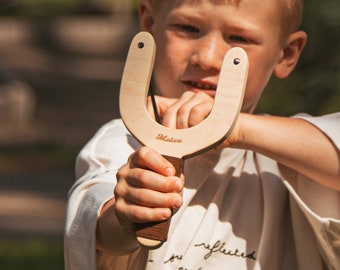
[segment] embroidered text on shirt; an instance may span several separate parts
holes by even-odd
[[[182,260],[183,258],[183,256],[181,255],[175,255],[173,254],[168,260],[163,263],[165,264],[170,263],[175,261],[176,260]]]
[[[238,249],[234,250],[229,250],[226,248],[225,247],[226,243],[218,240],[215,244],[211,246],[211,245],[205,243],[197,244],[196,243],[195,247],[205,247],[203,248],[209,251],[209,252],[205,254],[204,259],[206,260],[215,253],[218,253],[229,256],[233,256],[242,258],[256,260],[255,253],[255,251],[251,252],[252,253],[247,254],[244,252],[240,252]]]

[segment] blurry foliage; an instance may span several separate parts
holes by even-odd
[[[70,13],[71,11],[74,12],[76,5],[77,0],[50,0],[46,1],[42,0],[0,0],[0,15],[4,16],[8,15],[21,16],[27,16],[46,15],[50,16],[59,14],[62,15]]]
[[[336,111],[340,111],[340,72],[339,68],[340,62],[338,51],[339,47],[340,11],[340,1],[336,0],[315,0],[313,1],[305,1],[304,19],[302,29],[307,32],[308,36],[307,45],[296,68],[288,78],[283,80],[272,78],[265,91],[257,109],[259,113],[264,112],[279,115],[291,115],[300,112],[304,112],[316,115],[331,113]]]
[[[107,14],[111,13],[114,2],[123,1],[121,0],[46,0],[0,0],[0,15],[32,16],[59,16],[81,14],[85,15],[92,14]]]
[[[59,270],[64,268],[63,257],[63,245],[62,240],[58,239],[57,240],[51,239],[24,238],[16,239],[18,238],[0,237],[0,269],[9,270],[26,269],[43,270],[47,269],[52,270]]]
[[[31,171],[38,171],[44,169],[65,169],[73,170],[74,161],[79,151],[79,147],[77,146],[65,145],[40,142],[33,144],[5,145],[1,145],[0,160],[0,172],[18,172],[23,171],[29,167]]]

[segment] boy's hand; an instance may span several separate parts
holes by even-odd
[[[177,129],[182,129],[191,127],[196,125],[206,118],[209,114],[213,106],[214,98],[204,93],[196,93],[189,91],[185,91],[179,99],[171,98],[167,98],[159,96],[155,96],[156,100],[158,112],[162,120],[161,124],[167,127]],[[148,101],[147,107],[151,116],[155,115],[154,114],[150,99]]]
[[[172,164],[154,150],[146,147],[142,147],[130,156],[128,163],[117,172],[117,178],[118,182],[114,191],[115,197],[115,210],[117,218],[123,227],[129,232],[133,232],[133,224],[137,223],[154,222],[165,220],[170,218],[173,209],[179,208],[182,203],[182,198],[181,193],[183,188],[184,178],[175,177],[175,169]]]
[[[170,128],[181,129],[192,127],[198,124],[208,116],[213,106],[214,98],[204,93],[196,93],[189,91],[185,91],[181,97],[177,99],[173,98],[167,98],[159,96],[155,96],[156,100],[158,112],[162,120],[161,124]],[[243,115],[241,113],[231,133],[226,140],[217,147],[218,148],[242,146],[241,125]],[[148,101],[147,108],[151,116],[155,116],[150,98]]]

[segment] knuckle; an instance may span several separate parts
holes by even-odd
[[[114,194],[115,198],[117,198],[122,197],[123,193],[123,190],[120,185],[116,185],[116,187],[114,189]]]
[[[115,203],[114,209],[115,209],[116,214],[121,215],[123,212],[124,214],[125,205],[122,200],[118,200],[118,198]]]
[[[199,105],[196,105],[191,108],[191,112],[189,112],[193,115],[205,115],[206,113],[202,106],[200,105],[202,104],[197,104]]]
[[[148,157],[151,153],[151,149],[145,146],[140,147],[137,151],[138,157],[142,158],[143,159],[149,158]]]
[[[123,169],[124,168],[122,168],[118,170],[116,174],[116,176],[117,182],[121,181],[124,177],[125,179],[125,173]]]
[[[202,121],[206,118],[210,111],[208,111],[203,107],[205,106],[196,105],[192,107],[190,112],[188,122],[189,126],[193,126],[196,125]]]
[[[196,97],[202,100],[205,100],[210,97],[205,93],[203,92],[198,92],[196,95]]]
[[[166,114],[166,115],[170,116],[168,115],[173,115],[177,114],[177,107],[173,106],[171,106],[167,109]]]
[[[184,104],[178,109],[177,114],[177,116],[184,114],[186,114],[189,110],[190,112],[190,107],[189,109],[188,105]]]
[[[148,148],[144,146],[141,147],[135,152],[140,156],[146,155],[145,154],[148,150]]]
[[[149,171],[145,170],[140,170],[137,175],[137,178],[139,182],[141,185],[141,186],[145,187],[147,185],[149,178],[150,180]]]
[[[186,91],[181,95],[183,96],[181,97],[190,98],[194,95],[196,94],[190,91]]]

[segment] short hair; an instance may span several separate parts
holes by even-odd
[[[286,36],[300,29],[302,23],[303,5],[303,0],[278,0],[279,6],[279,10],[278,10],[282,26],[283,36]]]
[[[285,39],[290,33],[297,31],[300,27],[302,22],[303,0],[277,0],[278,6],[278,13],[282,27],[282,35]],[[242,0],[209,0],[215,4],[222,4],[228,2],[238,5]],[[149,0],[153,9],[158,9],[160,5],[165,0]],[[194,4],[194,2],[201,1],[199,0],[192,0]]]

